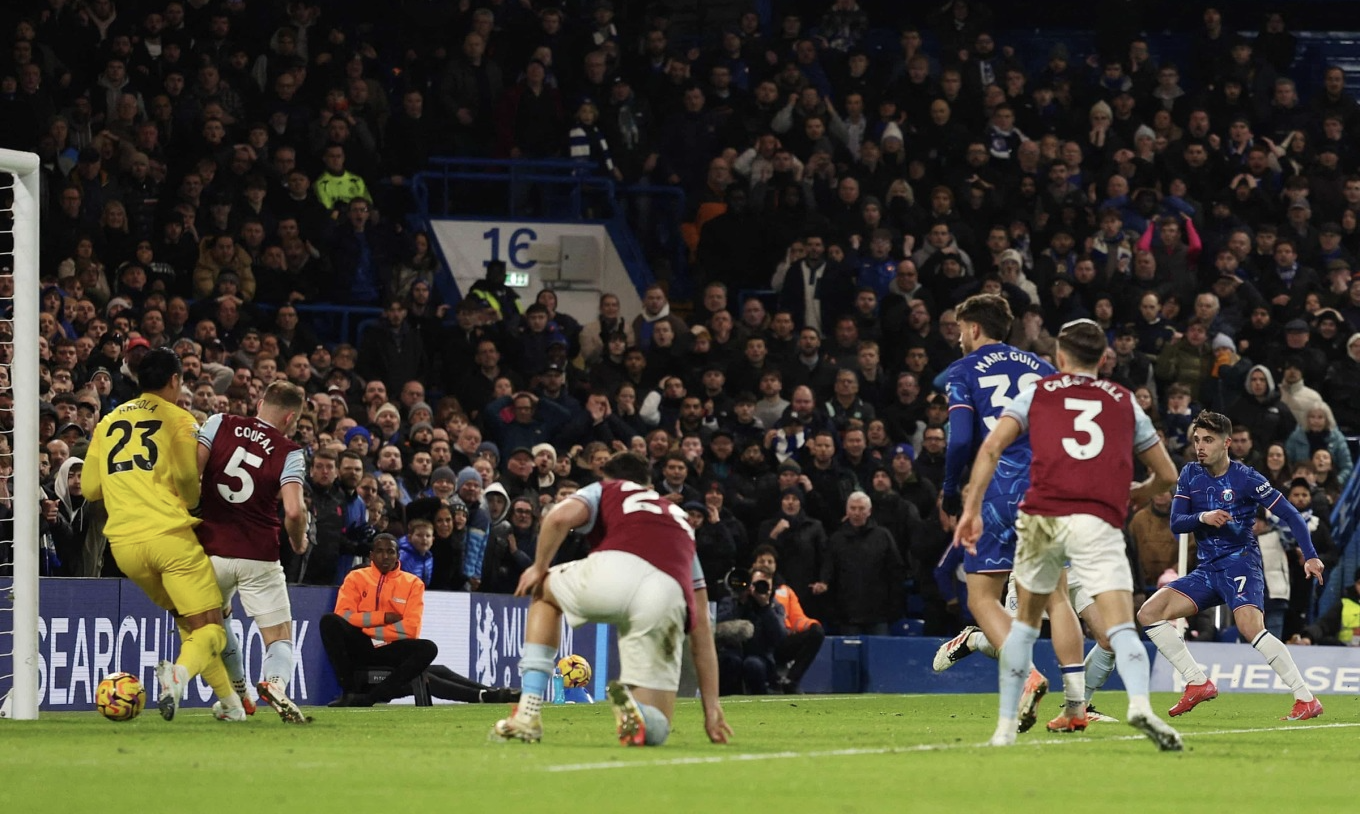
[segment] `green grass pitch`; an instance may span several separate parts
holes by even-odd
[[[248,724],[220,724],[204,710],[185,710],[170,724],[151,709],[129,724],[107,722],[93,712],[49,714],[37,722],[0,722],[0,810],[7,812],[335,812],[400,812],[404,814],[525,811],[614,812],[993,812],[1326,812],[1351,808],[1356,794],[1355,748],[1360,734],[1360,697],[1325,696],[1326,715],[1304,723],[1281,722],[1291,703],[1287,695],[1227,694],[1174,722],[1186,739],[1183,754],[1163,754],[1123,723],[1093,724],[1087,735],[1055,735],[1042,731],[1042,721],[1059,713],[1060,693],[1044,700],[1040,725],[1010,749],[985,749],[995,716],[995,695],[817,696],[728,699],[724,705],[737,737],[726,747],[706,743],[697,702],[681,701],[670,743],[659,749],[628,749],[618,746],[608,705],[552,707],[545,710],[545,740],[537,745],[487,742],[488,727],[507,712],[504,706],[381,707],[370,709],[312,709],[317,721],[308,727],[285,726],[265,707]],[[1100,709],[1123,718],[1123,694],[1098,695]],[[1171,694],[1156,694],[1153,705],[1163,711],[1176,700]]]

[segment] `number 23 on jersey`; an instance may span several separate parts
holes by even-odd
[[[107,459],[107,471],[110,475],[130,471],[135,468],[147,471],[153,470],[159,456],[159,451],[155,437],[162,424],[161,420],[145,420],[134,423],[126,420],[119,420],[109,423],[106,432],[106,438],[112,443]],[[135,437],[140,450],[126,449]]]

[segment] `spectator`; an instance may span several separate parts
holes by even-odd
[[[889,623],[899,617],[901,580],[904,575],[904,565],[891,534],[872,520],[872,502],[864,492],[855,492],[845,502],[846,520],[829,539],[819,579],[812,587],[813,595],[830,592],[838,630],[844,635],[888,635]]]
[[[1250,431],[1254,445],[1264,448],[1276,443],[1284,443],[1297,425],[1295,418],[1281,400],[1272,375],[1264,365],[1256,365],[1250,369],[1245,386],[1246,394],[1228,407],[1226,414],[1232,421],[1234,426],[1242,426]]]
[[[434,642],[420,638],[424,605],[424,585],[419,578],[401,570],[397,541],[392,535],[383,534],[374,539],[372,565],[347,575],[336,602],[335,612],[322,617],[321,624],[323,647],[344,693],[332,706],[372,706],[376,703],[385,703],[405,693],[411,682],[433,662],[438,650]],[[383,680],[370,688],[357,675],[374,667],[382,667],[391,670]]]
[[[1342,483],[1347,481],[1352,471],[1352,458],[1346,438],[1337,428],[1326,405],[1321,402],[1307,409],[1304,418],[1293,430],[1285,441],[1285,448],[1289,461],[1311,460],[1316,451],[1323,450],[1330,455],[1336,481]]]

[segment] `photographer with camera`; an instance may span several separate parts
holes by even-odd
[[[718,652],[720,693],[724,695],[735,694],[766,695],[778,682],[776,649],[787,633],[784,621],[784,606],[774,599],[773,572],[754,567],[749,572],[735,569],[728,574],[726,584],[734,600],[728,617],[720,617],[716,642]]]
[[[786,634],[775,647],[774,654],[777,668],[779,688],[786,694],[801,694],[801,679],[816,658],[825,638],[825,633],[820,621],[805,614],[798,596],[794,589],[783,580],[778,570],[777,553],[772,545],[762,544],[753,551],[753,568],[763,570],[773,575],[774,599],[782,608]]]

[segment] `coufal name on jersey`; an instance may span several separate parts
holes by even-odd
[[[239,425],[234,430],[234,435],[259,445],[267,454],[272,455],[274,451],[272,445],[272,441],[264,431],[256,429],[243,425]]]
[[[1102,379],[1092,379],[1088,377],[1076,377],[1065,375],[1060,378],[1047,381],[1043,384],[1044,389],[1050,392],[1078,385],[1092,385],[1102,390],[1108,394],[1117,402],[1122,401],[1123,393],[1118,385]]]
[[[1012,350],[988,353],[983,356],[975,363],[974,368],[976,372],[985,372],[993,364],[1004,361],[1011,361],[1021,363],[1032,370],[1040,371],[1039,360],[1019,351]]]

